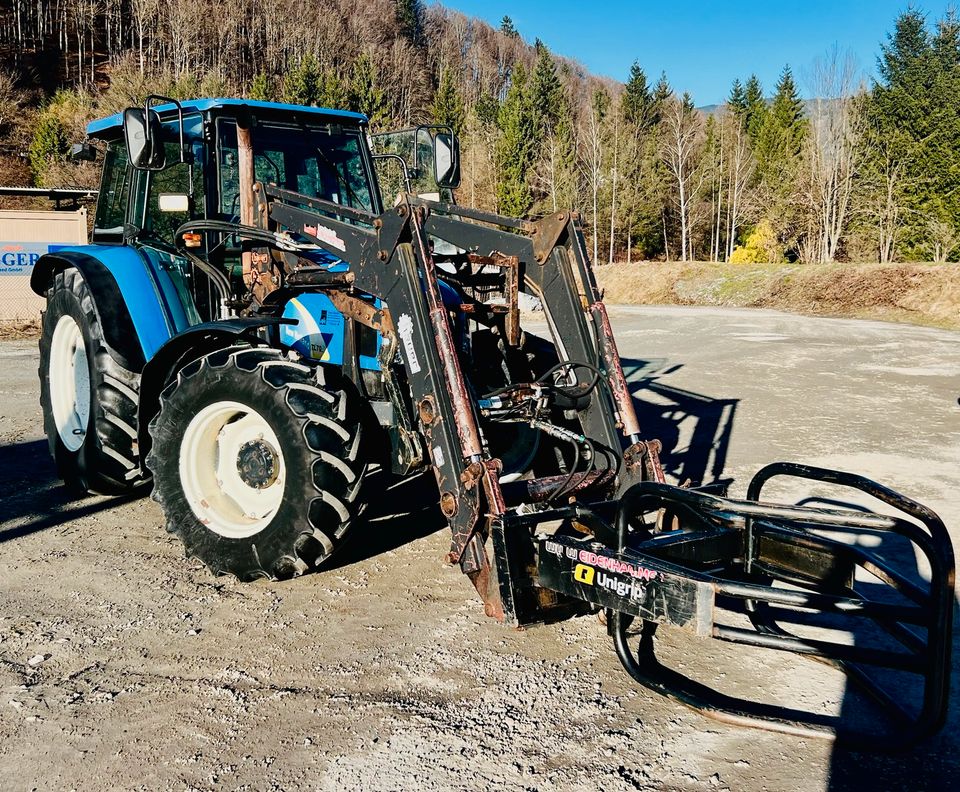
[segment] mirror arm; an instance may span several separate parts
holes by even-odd
[[[194,193],[194,172],[192,152],[188,151],[185,141],[183,114],[183,107],[177,99],[161,95],[151,94],[145,99],[145,115],[148,116],[151,102],[157,100],[176,105],[178,122],[178,135],[180,162],[188,165],[188,194],[192,200]],[[149,139],[149,124],[148,126],[148,141]]]
[[[412,192],[411,186],[410,173],[406,162],[401,155],[389,153],[391,154],[378,154],[372,155],[372,159],[379,160],[393,159],[399,161],[402,171],[405,189],[408,193]]]

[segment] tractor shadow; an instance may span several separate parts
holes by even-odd
[[[125,497],[82,496],[72,492],[60,481],[45,438],[0,445],[0,542],[14,540],[116,507],[133,499],[141,497],[143,493]]]
[[[666,379],[682,368],[682,364],[670,364],[666,361],[623,358],[621,362],[626,376],[644,439],[658,439],[662,443],[661,462],[668,478],[679,485],[689,482],[696,486],[714,484],[729,484],[731,480],[723,477],[738,399],[716,398],[678,388],[667,383]]]
[[[400,479],[381,471],[370,474],[362,495],[368,505],[344,546],[317,571],[323,572],[341,568],[391,551],[444,529],[447,524],[439,508],[439,497],[435,478],[431,469],[405,479]]]
[[[668,381],[683,366],[665,360],[623,358],[622,364],[634,402],[643,439],[659,439],[663,445],[661,460],[669,481],[698,485],[731,483],[724,473],[739,399],[714,398],[672,386]],[[825,788],[844,792],[869,788],[943,789],[950,785],[947,779],[960,777],[960,696],[954,695],[949,704],[945,725],[937,735],[905,751],[870,750],[838,738],[831,753],[829,778]],[[889,717],[859,685],[847,677],[844,681],[838,719],[843,729],[853,733],[882,735],[904,725]],[[877,544],[870,551],[894,563],[897,569],[918,585],[927,586],[911,544],[898,535],[878,534],[868,538]],[[914,674],[873,668],[872,676],[914,716],[923,694],[921,680]],[[852,646],[891,649],[901,648],[872,623],[865,621],[849,634]],[[814,498],[799,503],[816,507],[862,511],[866,506],[844,497],[838,499]],[[900,604],[886,585],[858,584],[858,591],[867,598]],[[960,678],[960,637],[954,629],[951,667],[946,671],[954,678]],[[797,673],[804,675],[811,663],[815,669],[824,667],[798,655],[793,656]],[[960,615],[960,607],[955,599],[951,616],[956,626]]]

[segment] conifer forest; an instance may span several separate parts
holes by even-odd
[[[511,215],[535,217],[565,206],[579,210],[594,261],[690,260],[747,262],[956,261],[960,258],[960,19],[952,11],[937,20],[912,7],[891,21],[887,38],[877,42],[877,64],[857,64],[839,47],[808,64],[784,64],[776,85],[764,85],[750,73],[733,80],[725,103],[704,108],[666,73],[647,73],[635,62],[625,84],[591,74],[506,18],[497,27],[423,0],[334,0],[310,4],[297,0],[3,0],[0,35],[0,185],[97,186],[98,167],[66,162],[68,146],[83,139],[85,124],[157,93],[179,98],[233,96],[349,109],[367,114],[374,132],[424,123],[450,124],[461,137],[463,178],[458,202]]]

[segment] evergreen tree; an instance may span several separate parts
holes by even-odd
[[[370,57],[365,52],[354,61],[348,93],[349,109],[365,114],[369,119],[372,126],[377,126],[386,122],[389,117],[389,108],[383,89],[379,87],[379,79],[374,65]]]
[[[502,19],[500,27],[501,32],[510,38],[519,39],[520,36],[511,18],[505,15]]]
[[[897,158],[902,206],[899,236],[900,252],[911,258],[943,257],[945,240],[960,238],[960,25],[955,15],[949,14],[938,22],[935,33],[928,30],[924,16],[915,9],[909,9],[897,19],[894,30],[883,47],[878,65],[879,79],[866,103],[870,127],[881,140],[893,144],[883,147]],[[868,167],[875,173],[889,172],[889,167],[876,156],[873,148],[868,153]]]
[[[563,95],[562,85],[558,76],[555,62],[546,46],[538,39],[535,45],[537,56],[529,90],[529,102],[538,134],[542,134],[552,129],[557,120]]]
[[[334,69],[328,68],[323,71],[320,77],[317,89],[317,106],[333,109],[342,109],[347,107],[350,101],[349,93],[347,87]]]
[[[926,60],[930,52],[930,39],[923,14],[915,8],[911,8],[899,16],[895,24],[895,32],[888,36],[888,43],[882,46],[882,51],[878,63],[878,69],[881,84],[891,87],[915,84],[918,78],[922,78],[923,70],[916,67]]]
[[[799,157],[807,126],[804,116],[803,103],[799,96],[790,68],[786,66],[781,73],[774,99],[763,115],[763,122],[757,134],[756,153],[758,168],[761,177],[781,174],[785,166],[795,161]]]
[[[788,246],[794,245],[803,222],[796,199],[796,187],[803,145],[807,130],[802,101],[799,97],[791,70],[786,66],[781,74],[774,97],[769,107],[765,109],[755,143],[756,171],[767,216],[777,230],[780,239]]]
[[[650,125],[655,126],[661,121],[666,105],[673,95],[673,91],[667,79],[666,73],[662,72],[660,77],[653,91]]]
[[[34,182],[42,187],[46,171],[52,160],[64,157],[68,149],[68,140],[66,131],[61,121],[52,113],[46,112],[41,115],[40,120],[36,127],[29,151],[30,166],[34,176]]]
[[[556,166],[556,191],[558,208],[575,208],[576,200],[576,184],[577,154],[575,121],[571,105],[565,94],[561,93],[559,108],[553,132],[553,136],[557,159]]]
[[[396,11],[397,23],[401,34],[417,47],[425,43],[423,24],[423,14],[424,10],[422,0],[396,0]]]
[[[249,95],[251,99],[263,101],[276,101],[276,84],[274,78],[261,71],[255,76],[250,88]]]
[[[755,74],[751,74],[744,88],[745,114],[743,119],[747,133],[752,142],[756,143],[765,119],[767,108],[767,104],[764,98],[762,87],[759,80]]]
[[[645,73],[635,60],[631,67],[628,80],[625,87],[622,99],[622,107],[625,120],[639,127],[644,128],[650,124],[653,113],[654,96],[649,87]]]
[[[487,93],[481,93],[476,102],[474,109],[478,119],[483,126],[487,127],[491,127],[497,124],[500,108],[500,104],[497,98]]]
[[[459,94],[452,70],[448,68],[443,71],[439,85],[435,93],[432,109],[433,119],[436,124],[450,126],[458,136],[462,133],[465,122],[465,113],[464,104]]]
[[[529,105],[527,79],[522,63],[518,63],[513,73],[510,87],[498,113],[498,124],[501,134],[496,146],[500,175],[497,186],[498,210],[509,216],[520,217],[528,212],[532,204],[532,198],[527,176],[531,164],[534,124]]]
[[[286,103],[305,105],[315,105],[317,98],[317,87],[319,76],[319,68],[316,60],[311,53],[303,56],[297,65],[287,74],[283,88],[283,98]]]
[[[735,79],[731,88],[731,91],[727,101],[728,106],[735,117],[742,120],[745,116],[748,108],[748,104],[745,90],[739,79]]]

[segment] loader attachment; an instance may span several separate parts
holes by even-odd
[[[807,736],[834,736],[870,746],[904,747],[937,732],[945,720],[949,682],[955,566],[950,538],[940,519],[927,508],[862,476],[781,462],[766,467],[754,476],[744,501],[654,482],[632,485],[619,501],[524,517],[502,523],[504,536],[522,525],[535,531],[538,586],[605,610],[618,657],[632,678],[643,685],[721,721]],[[802,654],[837,667],[870,696],[888,714],[891,726],[882,734],[855,732],[837,718],[733,698],[661,664],[654,651],[654,634],[660,625],[682,629],[699,637]],[[759,499],[764,485],[773,477],[791,477],[837,485],[877,499],[894,514],[769,503]],[[929,580],[897,568],[918,558]],[[582,531],[589,510],[596,529],[589,535],[563,528],[576,523]],[[539,520],[562,520],[554,534],[537,532]],[[636,650],[629,645],[634,634],[640,639]],[[913,697],[916,706],[904,706]]]

